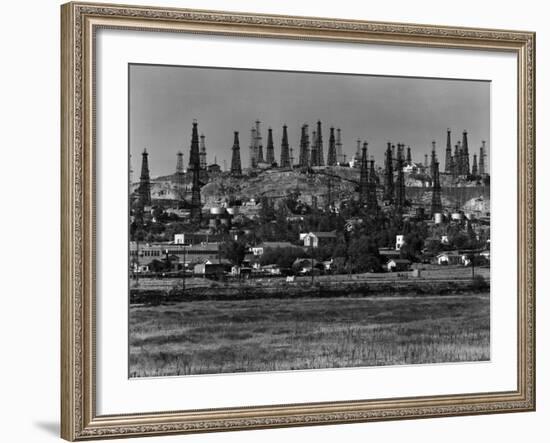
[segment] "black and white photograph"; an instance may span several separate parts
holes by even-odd
[[[128,374],[130,378],[252,372],[304,370],[490,361],[490,339],[491,143],[490,136],[491,82],[484,80],[382,76],[320,72],[278,71],[209,67],[132,64],[128,65],[128,163],[128,275],[129,289]]]

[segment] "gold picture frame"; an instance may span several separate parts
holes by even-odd
[[[531,32],[374,22],[336,19],[267,15],[73,2],[61,6],[62,146],[61,207],[61,287],[61,436],[70,441],[104,438],[329,424],[526,411],[535,410],[535,34]],[[376,400],[331,402],[167,412],[98,416],[95,407],[95,260],[94,81],[94,35],[98,28],[215,34],[229,36],[245,36],[418,46],[433,48],[456,48],[511,52],[517,55],[518,83],[517,109],[518,115],[518,297],[517,389],[513,391]]]

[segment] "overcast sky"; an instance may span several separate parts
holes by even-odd
[[[188,162],[193,118],[198,120],[199,133],[205,134],[208,163],[218,162],[223,168],[223,159],[230,166],[233,131],[239,131],[242,167],[249,166],[250,130],[256,119],[261,120],[265,154],[268,126],[273,128],[276,161],[279,161],[283,123],[288,125],[289,143],[297,160],[299,153],[300,127],[307,122],[311,132],[318,119],[322,122],[325,162],[328,149],[329,127],[333,126],[342,130],[343,151],[349,160],[355,151],[357,138],[369,142],[369,155],[373,155],[377,163],[382,163],[386,142],[410,144],[414,161],[423,161],[425,153],[429,153],[432,139],[436,141],[439,160],[443,163],[447,128],[451,128],[453,146],[462,136],[462,131],[467,129],[470,153],[478,152],[483,139],[489,144],[490,122],[490,83],[485,81],[434,79],[228,69],[142,65],[130,65],[130,150],[135,180],[139,177],[141,153],[145,147],[149,153],[149,164],[152,177],[175,172],[177,150],[183,151],[185,166]]]

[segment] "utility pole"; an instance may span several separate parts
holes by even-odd
[[[313,249],[313,240],[310,236],[310,240],[311,258],[311,284],[313,287],[314,283],[314,266]]]
[[[186,286],[186,280],[185,282],[186,276],[186,255],[187,249],[185,243],[183,246],[183,253],[184,251],[183,260],[183,265],[182,284],[182,292],[185,292]]]

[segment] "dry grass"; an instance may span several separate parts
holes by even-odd
[[[223,301],[195,301],[152,307],[130,306],[130,376],[135,377],[345,367],[489,360],[489,294],[453,296],[333,298],[313,299],[278,299]]]

